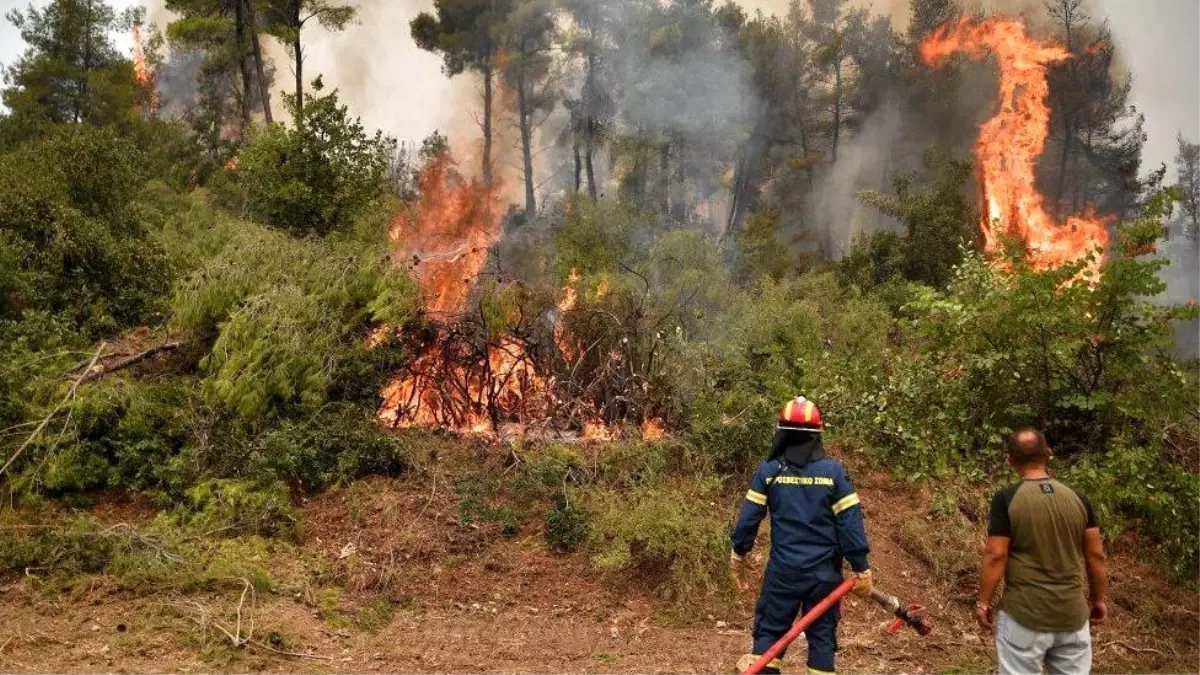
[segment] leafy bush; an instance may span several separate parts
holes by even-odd
[[[248,456],[242,458],[249,476],[269,476],[295,483],[308,490],[315,490],[369,475],[398,475],[408,468],[410,461],[400,439],[379,429],[375,424],[371,411],[343,404],[326,407],[309,418],[283,420],[254,441]]]
[[[395,142],[378,132],[373,137],[367,134],[359,120],[352,119],[334,92],[323,96],[306,96],[302,113],[298,114],[295,97],[284,94],[285,104],[298,124],[291,129],[277,123],[255,131],[240,153],[235,173],[237,184],[244,193],[249,213],[259,222],[297,235],[324,234],[347,227],[384,191],[387,165],[394,152]],[[313,89],[320,91],[320,83],[313,83]]]
[[[211,404],[230,407],[244,420],[257,421],[278,416],[296,408],[313,410],[325,402],[337,383],[346,384],[341,367],[351,363],[362,373],[367,334],[374,325],[402,326],[416,312],[416,289],[410,278],[390,268],[381,251],[384,235],[377,229],[374,241],[295,240],[283,234],[241,223],[241,228],[205,245],[216,249],[207,262],[192,272],[180,283],[173,300],[175,324],[197,341],[212,348],[202,362],[204,395]]]
[[[589,495],[589,511],[594,514],[587,541],[594,567],[605,572],[638,572],[667,596],[680,600],[693,599],[728,591],[731,583],[727,565],[728,551],[728,521],[713,508],[718,484],[704,482],[687,482],[678,484],[662,484],[618,491],[602,490]]]
[[[564,552],[573,551],[587,540],[589,528],[589,513],[569,503],[565,494],[560,492],[555,494],[554,507],[548,512],[546,517],[545,538],[553,549]]]
[[[190,440],[189,411],[191,404],[188,380],[144,383],[121,377],[110,377],[81,390],[72,412],[73,424],[70,434],[47,441],[44,475],[40,476],[41,486],[52,494],[93,492],[114,489],[133,492],[151,490],[177,496],[195,476],[183,452]]]
[[[1194,579],[1200,562],[1200,476],[1164,456],[1161,447],[1131,446],[1120,440],[1108,452],[1083,457],[1068,470],[1067,478],[1087,495],[1107,534],[1116,535],[1132,525],[1150,535],[1162,545],[1172,571],[1179,577]]]
[[[0,262],[6,262],[0,272],[0,321],[19,321],[23,311],[36,310],[48,311],[65,326],[93,338],[148,321],[161,314],[167,283],[165,259],[134,203],[143,181],[142,156],[134,145],[108,130],[82,126],[58,131],[41,141],[28,143],[0,158]]]
[[[298,538],[298,523],[287,488],[281,483],[258,483],[247,481],[214,479],[202,482],[188,490],[184,502],[165,517],[168,521],[192,528],[197,531],[229,537],[250,534],[268,537]]]
[[[1087,263],[1083,262],[1053,270],[1033,270],[1018,262],[1011,270],[997,269],[978,257],[968,258],[945,293],[926,288],[904,309],[913,316],[902,353],[864,396],[876,415],[859,429],[901,465],[916,472],[942,471],[951,466],[994,463],[1001,455],[1002,438],[1018,426],[1030,424],[1044,429],[1059,455],[1106,451],[1119,430],[1155,429],[1185,420],[1187,410],[1197,408],[1197,395],[1170,355],[1171,321],[1194,309],[1162,307],[1145,300],[1162,292],[1158,262],[1138,259],[1162,230],[1152,219],[1121,227],[1116,247],[1095,284],[1077,280]]]

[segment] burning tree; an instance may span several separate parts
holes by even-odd
[[[1015,237],[1025,244],[1031,263],[1042,268],[1068,264],[1108,245],[1107,221],[1089,213],[1069,217],[1065,223],[1056,223],[1047,211],[1044,197],[1035,186],[1035,165],[1049,135],[1050,111],[1046,101],[1049,93],[1047,67],[1070,58],[1070,52],[1056,44],[1038,41],[1028,36],[1022,22],[995,15],[983,21],[967,18],[941,27],[921,43],[921,57],[928,65],[940,65],[958,51],[978,60],[994,54],[1000,70],[999,112],[981,126],[975,149],[981,175],[985,213],[981,226],[987,251],[1000,251],[1005,237]]]

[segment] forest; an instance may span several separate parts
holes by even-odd
[[[406,16],[404,39],[440,60],[443,77],[465,82],[471,127],[400,139],[366,125],[330,75],[311,68],[313,37],[350,44],[372,0],[175,0],[123,9],[105,0],[46,0],[5,14],[23,42],[0,88],[0,618],[0,669],[9,672],[162,671],[729,672],[752,615],[729,572],[729,532],[747,483],[769,448],[781,405],[800,393],[821,405],[826,446],[854,472],[878,563],[876,575],[931,608],[947,643],[884,635],[865,604],[846,609],[845,669],[874,672],[992,672],[988,646],[968,619],[990,495],[1010,481],[1004,439],[1026,425],[1045,431],[1056,475],[1089,495],[1112,556],[1116,628],[1098,640],[1099,672],[1190,671],[1200,660],[1195,582],[1200,571],[1200,271],[1200,143],[1179,134],[1172,164],[1144,163],[1145,119],[1130,101],[1138,80],[1098,5],[1080,0],[1017,4],[910,0],[901,20],[865,1],[789,0],[772,13],[718,0],[435,0],[387,9]]]

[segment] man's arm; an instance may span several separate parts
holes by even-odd
[[[1005,578],[1011,538],[1011,523],[1008,510],[1013,490],[1011,488],[998,493],[993,497],[990,507],[987,531],[988,535],[980,565],[979,591],[976,608],[976,620],[985,630],[992,630],[994,622],[994,615],[991,604],[1001,581]]]
[[[1106,595],[1107,587],[1107,573],[1106,556],[1099,527],[1092,527],[1085,530],[1084,537],[1084,549],[1087,575],[1089,586],[1089,603],[1092,609],[1091,620],[1095,624],[1103,623],[1107,617]]]
[[[842,555],[849,563],[854,572],[859,573],[869,570],[868,554],[870,550],[865,528],[865,524],[860,500],[852,483],[844,470],[836,474],[831,506],[835,520],[836,534]]]
[[[733,554],[736,558],[740,558],[750,551],[753,547],[761,521],[767,512],[767,489],[766,480],[767,464],[760,465],[753,478],[750,487],[745,496],[739,516],[735,524],[732,536],[731,546]]]
[[[980,566],[980,578],[978,600],[978,605],[989,608],[1001,581],[1005,578],[1008,559],[1010,540],[1009,536],[989,536],[986,542]]]

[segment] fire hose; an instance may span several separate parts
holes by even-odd
[[[751,675],[759,673],[774,660],[805,630],[816,620],[853,589],[857,582],[856,578],[852,577],[847,579],[795,623],[792,628],[748,668],[742,674]],[[883,593],[877,590],[872,590],[870,598],[896,617],[888,630],[888,634],[893,634],[906,624],[922,636],[928,636],[933,630],[933,623],[922,614],[924,608],[918,605],[905,605],[897,597]]]

